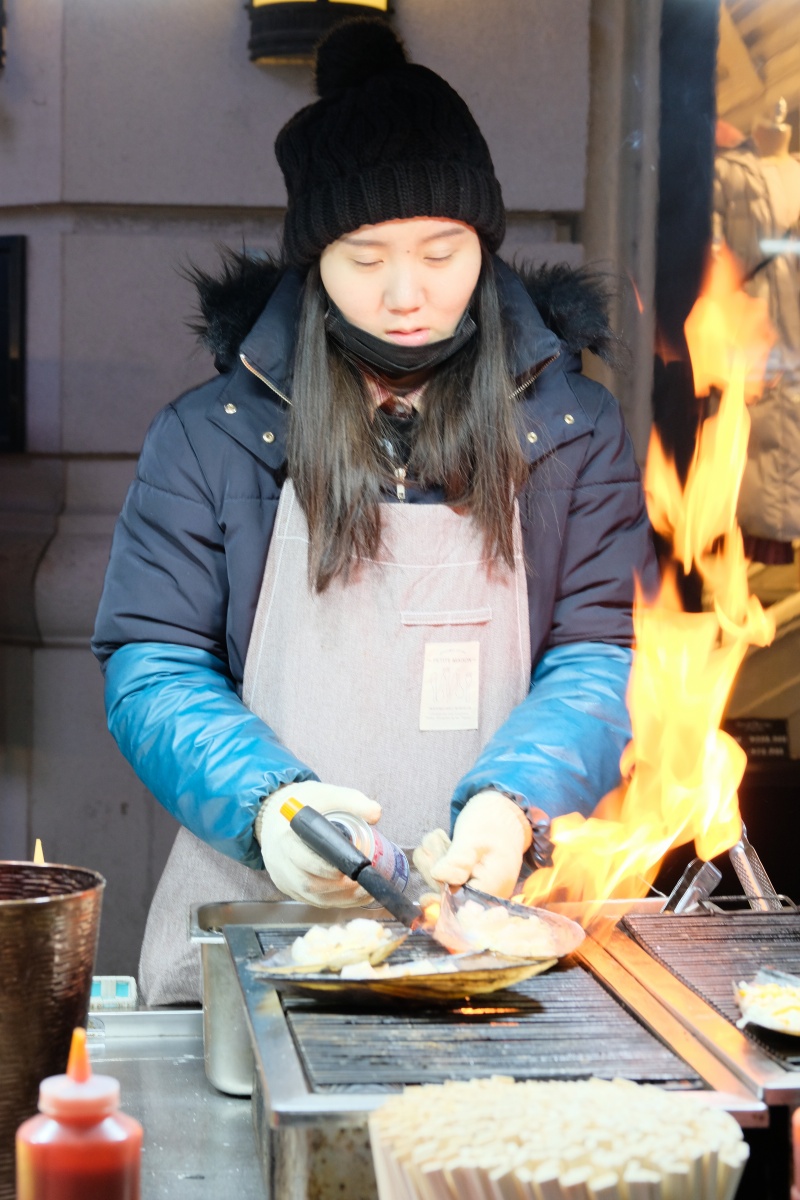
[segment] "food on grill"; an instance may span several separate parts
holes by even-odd
[[[456,909],[455,916],[466,938],[474,949],[488,949],[507,956],[523,958],[547,958],[559,955],[551,929],[533,913],[529,916],[514,915],[501,905],[486,907],[472,900],[467,900]]]
[[[693,1098],[625,1081],[525,1082],[496,1078],[409,1088],[386,1102],[368,1120],[380,1200],[461,1200],[465,1197],[545,1197],[549,1200],[570,1200],[577,1196],[601,1200],[634,1200],[655,1197],[677,1200],[732,1200],[750,1151],[734,1118]]]
[[[341,978],[355,980],[404,977],[457,972],[460,967],[459,958],[452,956],[443,956],[436,958],[422,958],[392,965],[376,965],[364,960],[343,966],[340,972]]]
[[[370,978],[368,967],[384,960],[395,946],[391,933],[379,921],[357,918],[343,925],[315,925],[293,943],[291,954],[292,963],[307,970],[338,970],[357,963],[357,971],[349,976],[353,978]],[[551,929],[533,913],[529,916],[514,915],[501,905],[487,907],[468,899],[456,911],[455,916],[466,943],[476,951],[488,950],[509,958],[541,959],[558,957]],[[406,973],[413,973],[406,963],[402,969]]]
[[[357,918],[344,924],[324,925],[314,925],[301,937],[296,938],[291,947],[291,956],[293,964],[309,972],[327,970],[338,971],[347,964],[360,963],[375,964],[387,956],[398,943],[388,928],[380,922],[363,918]]]
[[[749,1024],[755,1024],[765,1028],[794,1035],[800,1035],[800,978],[779,972],[763,970],[758,972],[752,983],[740,982],[734,990],[737,1002],[743,1014],[737,1025],[742,1028]]]

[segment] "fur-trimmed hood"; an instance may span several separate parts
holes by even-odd
[[[240,345],[252,328],[284,274],[286,268],[278,259],[267,256],[257,258],[225,248],[221,250],[221,269],[216,275],[192,267],[186,274],[198,291],[198,318],[189,325],[200,341],[213,355],[218,370],[226,372],[236,364]],[[607,276],[590,268],[572,268],[564,264],[537,266],[517,262],[513,267],[546,325],[561,341],[566,351],[575,354],[587,349],[608,363],[617,364],[624,356],[624,344],[608,323],[608,310],[611,292]]]

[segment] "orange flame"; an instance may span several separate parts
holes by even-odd
[[[682,612],[674,567],[666,571],[658,598],[649,604],[637,593],[634,611],[636,653],[628,695],[634,737],[622,757],[623,784],[602,800],[589,819],[575,813],[553,820],[553,867],[536,871],[525,883],[521,900],[531,905],[564,900],[591,902],[583,919],[586,924],[604,899],[636,898],[646,893],[667,850],[694,839],[697,855],[708,860],[735,844],[741,831],[737,792],[747,760],[743,751],[720,727],[727,700],[748,645],[767,645],[774,635],[774,623],[748,591],[742,536],[734,514],[745,463],[750,422],[745,399],[754,396],[773,339],[762,305],[738,291],[740,276],[730,255],[719,254],[685,327],[692,353],[696,392],[702,394],[714,386],[724,389],[717,413],[702,423],[685,486],[654,432],[644,477],[649,516],[656,530],[672,542],[674,558],[687,573],[694,564],[704,582],[707,612]]]
[[[736,358],[744,364],[744,397],[750,404],[761,396],[769,351],[777,338],[768,316],[768,305],[765,299],[751,297],[742,290],[744,270],[732,252],[723,244],[715,252],[705,276],[701,293],[685,323],[684,328],[692,365],[696,396],[706,396],[713,388],[724,389],[729,383]]]

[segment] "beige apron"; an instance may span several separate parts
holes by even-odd
[[[382,507],[383,541],[377,560],[358,563],[346,584],[336,580],[322,595],[310,590],[308,580],[308,533],[304,515],[290,481],[283,487],[245,664],[243,698],[248,707],[270,725],[280,740],[326,783],[356,788],[382,803],[381,831],[406,848],[416,846],[424,833],[437,826],[448,827],[450,799],[455,786],[514,707],[526,696],[531,676],[527,589],[518,512],[515,516],[515,569],[485,559],[482,534],[473,521],[442,505],[387,504]],[[265,872],[253,871],[211,849],[184,828],[180,830],[150,909],[140,964],[140,986],[149,1005],[201,998],[199,949],[187,941],[188,915],[192,903],[283,898]],[[468,664],[466,676],[459,674],[462,653]]]

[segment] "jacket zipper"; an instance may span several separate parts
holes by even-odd
[[[398,467],[394,469],[394,474],[396,481],[396,490],[398,501],[406,501],[406,490],[404,483],[406,476],[406,467]]]
[[[528,377],[524,383],[512,391],[510,398],[514,399],[528,388],[549,365],[560,357],[561,352],[557,351],[538,366],[533,374]],[[240,353],[240,360],[247,369],[275,392],[281,400],[291,407],[291,400],[275,386],[273,382],[260,372],[247,358],[244,354]]]
[[[560,357],[561,352],[557,351],[538,366],[533,374],[528,377],[524,383],[512,391],[510,398],[514,399],[528,388],[549,365]],[[240,360],[247,369],[275,392],[281,400],[291,407],[291,400],[282,392],[248,360],[244,354],[240,353]]]
[[[240,359],[244,366],[274,392],[283,401],[291,408],[291,402],[288,397],[277,388],[269,379],[256,369],[243,353],[240,353]],[[560,357],[560,351],[557,352],[542,362],[531,376],[520,386],[513,391],[510,398],[514,399],[531,385],[547,366]],[[406,468],[401,466],[394,469],[395,485],[398,500],[402,502],[406,501],[406,490],[405,486]]]
[[[244,354],[240,352],[240,360],[247,370],[253,374],[273,391],[284,402],[291,407],[291,400],[275,386],[273,382],[260,372],[257,369],[247,358]]]
[[[275,392],[285,403],[291,407],[291,401],[266,377],[253,366],[243,353],[240,353],[240,360],[247,369]],[[396,467],[394,472],[396,492],[399,501],[406,501],[406,489],[404,483],[406,476],[406,467]]]
[[[511,393],[510,398],[514,399],[529,387],[549,365],[560,357],[561,351],[559,350],[539,364],[534,373],[530,375],[522,385],[518,387]]]

